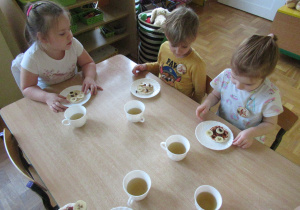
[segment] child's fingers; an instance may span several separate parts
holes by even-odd
[[[239,146],[238,145],[240,144],[241,140],[239,133],[238,135],[233,141],[233,145]]]
[[[204,117],[208,111],[208,109],[204,108],[206,107],[200,106],[196,109],[196,115],[200,120],[204,120]]]
[[[136,76],[138,75],[138,71],[140,70],[137,69],[133,69],[132,73]]]
[[[66,104],[71,103],[65,98],[61,98],[63,99],[59,100],[60,103],[63,109],[64,107],[66,110],[67,107],[63,105],[62,104],[62,103]]]
[[[83,82],[81,91],[85,93],[83,94],[87,94],[85,92],[86,83],[85,85]]]
[[[99,86],[97,86],[97,90],[103,91],[103,88]]]
[[[54,102],[54,103],[50,105],[50,109],[51,109],[55,112],[62,112],[68,107],[66,107],[59,102],[58,101]]]

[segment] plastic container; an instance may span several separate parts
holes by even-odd
[[[106,38],[108,38],[114,36],[114,32],[115,33],[112,27],[111,27],[107,25],[103,26],[100,28],[100,30],[102,35]]]
[[[92,9],[90,10],[89,10],[85,12],[79,14],[80,20],[82,22],[88,25],[91,25],[98,22],[103,21],[103,14],[100,10],[96,9]]]
[[[145,22],[142,17],[146,15],[148,17],[150,17],[152,13],[152,10],[151,10],[140,13],[138,16],[138,29],[140,41],[138,48],[138,63],[156,62],[157,60],[158,53],[161,45],[166,39],[165,35],[162,30],[161,27],[155,26],[152,24]]]
[[[72,24],[70,27],[71,30],[74,35],[75,31],[76,33],[78,29],[78,25],[76,24]]]
[[[126,30],[126,26],[125,26],[120,23],[116,22],[117,23],[113,23],[109,24],[109,25],[113,30],[114,31],[115,35],[124,33]]]

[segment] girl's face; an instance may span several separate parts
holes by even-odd
[[[177,45],[176,46],[174,45],[170,42],[169,41],[169,46],[172,53],[178,58],[183,58],[187,56],[191,51],[191,45],[194,41],[195,40],[190,40],[190,41],[182,43],[180,43]]]
[[[233,70],[231,73],[231,82],[235,85],[237,89],[242,90],[248,91],[249,92],[254,90],[260,86],[264,80],[265,79],[259,78],[254,78],[242,76],[237,76],[239,75],[234,74]]]
[[[70,29],[70,22],[69,17],[65,14],[61,14],[58,19],[57,25],[55,25],[51,28],[50,29],[45,39],[46,41],[47,47],[49,50],[64,51],[70,49],[72,43],[73,35]]]

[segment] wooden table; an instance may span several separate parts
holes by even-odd
[[[148,195],[144,200],[133,203],[132,209],[195,209],[193,197],[197,187],[201,185],[211,185],[219,190],[223,198],[222,209],[293,209],[300,205],[300,167],[294,164],[260,143],[256,142],[248,149],[241,149],[234,146],[222,151],[216,151],[205,148],[200,144],[195,136],[195,129],[200,121],[196,118],[195,111],[198,104],[175,89],[167,85],[150,73],[145,77],[154,79],[160,83],[161,91],[157,96],[147,99],[138,99],[130,93],[130,84],[137,79],[131,72],[135,63],[120,54],[97,64],[98,82],[104,91],[93,97],[86,103],[88,120],[84,127],[76,129],[62,125],[63,113],[54,113],[44,104],[24,98],[1,109],[1,115],[52,194],[60,206],[81,199],[87,202],[89,209],[108,209],[119,206],[125,206],[128,198],[122,187],[122,179],[129,171],[137,169],[143,170],[149,174],[152,180],[152,187]],[[188,138],[191,144],[191,148],[186,158],[180,162],[174,162],[168,158],[165,151],[160,148],[160,142],[165,141],[169,135],[180,134]],[[126,102],[134,99],[141,100],[146,106],[144,123],[131,123],[127,121],[123,108]],[[51,91],[58,92],[69,86],[82,83],[78,77],[52,87]],[[220,121],[228,125],[235,135],[239,132],[237,128],[227,123],[211,112],[208,119]]]

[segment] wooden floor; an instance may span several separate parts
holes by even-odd
[[[211,2],[203,7],[193,4],[189,5],[198,13],[201,22],[199,36],[193,46],[205,60],[207,64],[208,74],[213,77],[220,73],[221,71],[230,66],[230,59],[233,51],[241,41],[253,34],[268,34],[272,22],[235,9],[218,3],[211,0],[208,1]],[[11,210],[28,209],[44,209],[41,199],[31,191],[26,188],[27,180],[16,170],[7,157],[3,145],[1,143],[0,148],[0,209]],[[283,104],[294,112],[299,116],[300,114],[300,78],[300,61],[295,60],[285,56],[281,56],[277,66],[276,71],[270,78],[279,88],[282,94],[282,98]],[[300,165],[300,120],[298,120],[296,126],[286,133],[281,144],[276,151],[288,159],[299,165]],[[270,146],[279,128],[271,134],[267,136],[266,146]]]
[[[203,7],[193,4],[189,5],[199,14],[200,22],[200,32],[198,37],[193,46],[206,61],[208,74],[213,78],[226,68],[230,67],[230,60],[233,52],[240,43],[246,38],[254,34],[267,35],[269,32],[272,22],[270,21],[213,1],[209,0],[210,3]],[[296,60],[284,55],[281,55],[274,74],[270,76],[270,80],[280,89],[282,97],[282,103],[300,117],[300,61]],[[300,166],[300,120],[298,120],[293,128],[285,134],[281,143],[276,151],[283,156]],[[269,146],[272,144],[279,129],[279,127],[271,134],[266,136],[266,145]]]

